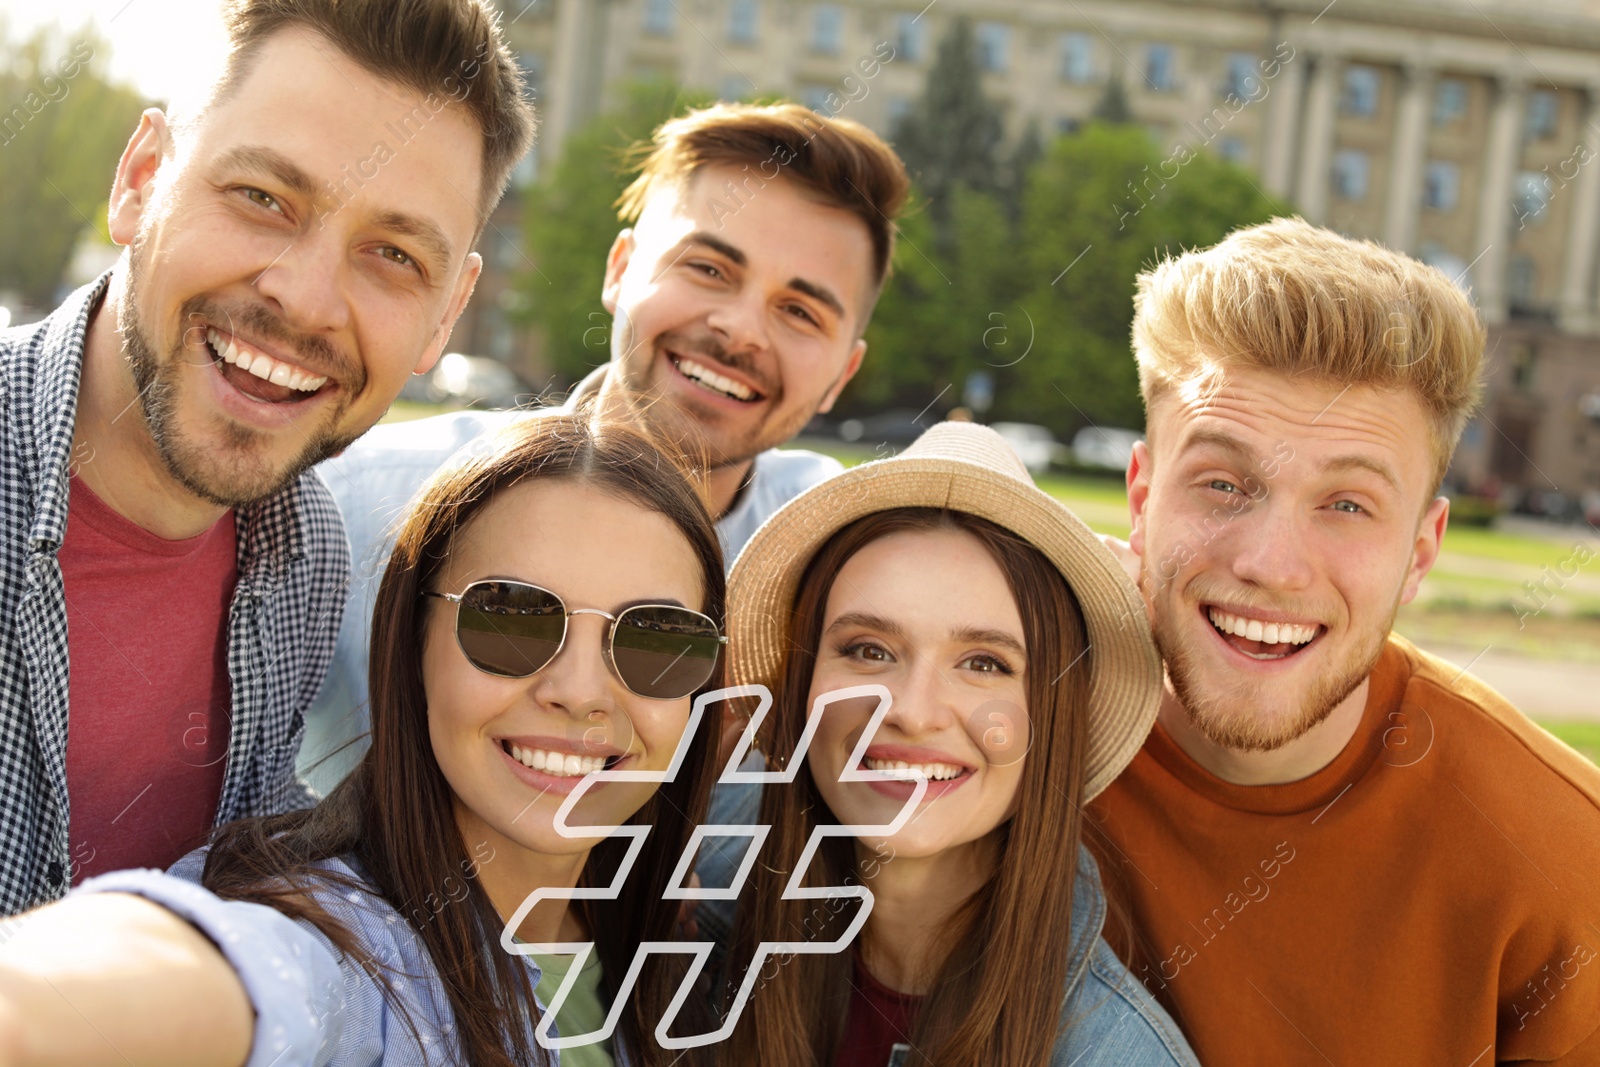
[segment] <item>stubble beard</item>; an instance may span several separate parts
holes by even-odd
[[[1181,628],[1184,614],[1199,616],[1198,606],[1169,594],[1153,601],[1152,634],[1174,692],[1194,729],[1215,745],[1238,752],[1268,753],[1285,747],[1323,722],[1368,678],[1381,655],[1398,609],[1398,595],[1386,623],[1358,642],[1339,664],[1329,661],[1315,645],[1295,655],[1320,657],[1324,670],[1315,676],[1310,690],[1291,708],[1261,708],[1261,691],[1244,680],[1225,690],[1207,687],[1202,678],[1199,652]],[[1150,589],[1148,570],[1141,577],[1141,587]]]
[[[194,364],[181,336],[166,360],[158,357],[137,309],[146,256],[143,240],[136,240],[130,250],[130,269],[117,317],[123,357],[129,365],[146,429],[166,471],[192,495],[218,506],[232,508],[247,506],[284,490],[314,465],[348,447],[361,434],[341,435],[334,431],[347,404],[337,406],[315,437],[307,438],[301,453],[277,471],[259,454],[271,447],[272,435],[220,418],[215,419],[222,439],[214,445],[204,445],[184,430],[178,412],[180,382],[185,373],[207,370]],[[201,308],[208,306],[205,297],[193,297],[180,308],[180,322],[196,322]]]

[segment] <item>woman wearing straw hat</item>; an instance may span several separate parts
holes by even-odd
[[[1138,594],[1112,555],[1070,510],[1034,487],[1022,463],[997,434],[982,426],[945,422],[895,458],[861,465],[813,488],[776,513],[747,545],[730,578],[730,643],[734,681],[768,685],[775,702],[757,729],[771,769],[806,763],[785,784],[770,784],[712,821],[772,827],[738,899],[735,930],[727,931],[727,913],[702,908],[703,927],[731,944],[720,1008],[738,1016],[723,1062],[778,1067],[1194,1064],[1184,1036],[1100,938],[1106,907],[1095,863],[1080,842],[1081,809],[1130,762],[1156,718],[1161,666],[1147,631],[1122,622],[1144,617]],[[834,898],[783,899],[813,830],[828,823],[852,828],[824,839],[798,885],[858,887]],[[708,887],[731,884],[729,856],[709,849],[700,873]],[[839,942],[865,910],[861,934],[845,952],[809,953],[791,944]],[[765,958],[760,943],[789,942],[791,954]],[[847,898],[863,885],[872,892],[865,905]],[[875,686],[862,696],[828,697],[843,690]]]

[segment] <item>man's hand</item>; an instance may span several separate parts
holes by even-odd
[[[1125,572],[1137,585],[1139,580],[1140,564],[1139,556],[1133,551],[1127,541],[1105,534],[1097,534],[1103,544],[1117,556]]]

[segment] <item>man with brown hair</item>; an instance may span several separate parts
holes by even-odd
[[[1388,250],[1291,220],[1274,220],[1140,275],[1133,335],[1150,430],[1128,468],[1133,550],[1168,682],[1158,722],[1131,768],[1090,807],[1108,880],[1131,904],[1131,966],[1183,1026],[1202,1062],[1230,1065],[1600,1063],[1600,772],[1471,676],[1392,634],[1392,623],[1438,557],[1450,506],[1437,490],[1481,387],[1484,332],[1466,296],[1438,271]]]
[[[337,510],[312,465],[345,447],[381,417],[408,374],[436,361],[480,271],[473,243],[533,131],[520,77],[483,0],[232,0],[223,7],[229,45],[208,91],[167,114],[146,110],[119,163],[110,197],[109,233],[126,248],[118,264],[39,323],[0,333],[6,449],[0,472],[8,537],[0,547],[0,704],[0,914],[37,905],[97,871],[172,863],[220,821],[280,811],[311,799],[293,772],[305,709],[320,686],[333,648],[349,565]]]
[[[575,395],[633,405],[652,428],[707,454],[709,492],[728,564],[766,517],[800,492],[840,469],[832,459],[801,450],[780,450],[816,413],[828,411],[860,365],[866,349],[863,333],[889,270],[894,244],[893,220],[904,204],[909,184],[901,161],[881,139],[854,121],[825,117],[794,104],[764,106],[723,104],[672,119],[657,129],[639,175],[618,202],[624,227],[609,251],[602,300],[614,317],[610,363],[581,383]],[[484,432],[534,412],[465,412],[380,428],[323,468],[351,535],[355,576],[333,667],[312,719],[300,764],[315,785],[328,789],[354,764],[367,719],[367,652],[371,607],[392,538],[389,525],[431,474]]]

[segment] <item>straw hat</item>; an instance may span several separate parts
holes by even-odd
[[[1073,512],[1035,486],[1023,462],[997,432],[973,423],[947,422],[934,426],[898,456],[857,466],[810,488],[771,516],[758,530],[740,554],[730,576],[729,647],[735,680],[774,684],[790,644],[788,630],[800,575],[823,544],[838,530],[869,514],[905,507],[935,507],[977,515],[1016,534],[1040,550],[1062,572],[1083,610],[1090,645],[1091,695],[1085,779],[1085,801],[1106,788],[1136,755],[1155,720],[1162,689],[1162,667],[1148,628],[1143,600],[1114,555]]]

